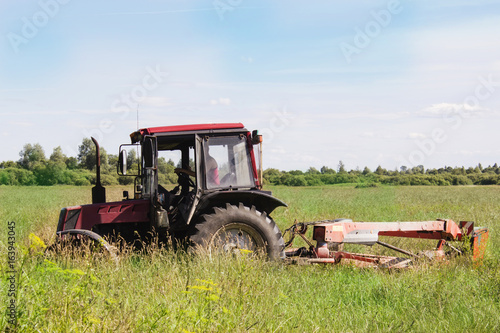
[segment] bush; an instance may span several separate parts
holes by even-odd
[[[86,186],[91,185],[90,181],[88,179],[84,178],[79,178],[73,181],[75,182],[73,184],[77,186]]]
[[[480,180],[480,184],[483,185],[491,185],[500,184],[499,181],[499,177],[496,175],[489,174],[485,175],[483,174]]]
[[[306,179],[305,176],[301,175],[295,175],[297,176],[292,176],[288,185],[293,186],[307,186],[308,184]]]
[[[306,177],[306,181],[308,186],[319,186],[323,185],[323,184],[320,179],[317,175],[309,175],[307,176]]]
[[[119,184],[122,185],[130,185],[134,183],[134,181],[135,177],[127,176],[119,176],[118,179]],[[160,179],[159,178],[159,183],[161,183]]]
[[[455,185],[472,185],[473,183],[467,176],[461,175],[455,175],[452,184]]]
[[[119,183],[117,178],[111,175],[107,174],[102,174],[101,177],[101,182],[103,186],[110,185],[118,185]]]
[[[36,185],[36,179],[32,171],[13,167],[8,168],[0,170],[0,184],[7,185]]]

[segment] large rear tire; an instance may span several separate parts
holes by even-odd
[[[253,205],[250,209],[241,203],[237,206],[227,204],[225,208],[214,207],[214,213],[202,215],[200,222],[195,225],[191,232],[190,241],[194,248],[199,248],[211,251],[221,251],[231,253],[239,253],[248,251],[266,254],[270,259],[275,260],[285,257],[284,250],[284,243],[281,232],[272,219],[264,212],[260,212]]]

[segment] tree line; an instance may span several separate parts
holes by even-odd
[[[360,187],[366,187],[377,186],[378,184],[395,185],[435,185],[439,186],[458,185],[500,185],[500,169],[496,163],[492,166],[484,168],[479,164],[475,167],[446,167],[435,169],[426,169],[421,165],[411,168],[403,166],[398,170],[388,170],[378,166],[375,171],[371,171],[367,166],[362,170],[359,169],[347,171],[340,160],[339,167],[335,170],[325,166],[318,170],[312,167],[305,172],[300,170],[286,171],[282,171],[275,169],[268,169],[264,171],[264,178],[267,183],[275,185],[298,186],[314,186],[334,184],[353,183]]]
[[[81,145],[79,145],[77,157],[69,157],[63,154],[61,147],[55,147],[52,153],[47,159],[43,147],[39,144],[26,144],[19,154],[21,158],[17,161],[0,162],[0,185],[42,185],[47,186],[60,184],[73,185],[91,185],[96,183],[96,148],[90,138],[84,138]],[[101,174],[101,184],[106,185],[127,185],[134,183],[134,177],[120,176],[117,173],[118,155],[109,154],[101,146],[100,150]],[[162,184],[171,184],[177,182],[177,177],[174,172],[176,165],[172,160],[167,161],[163,158],[158,158],[159,180]],[[139,166],[138,154],[133,150],[128,152],[127,161],[130,174],[136,173]]]
[[[361,187],[377,186],[378,184],[395,185],[436,185],[440,186],[455,185],[500,185],[500,169],[496,163],[492,166],[484,167],[480,164],[474,167],[446,167],[435,169],[426,169],[421,165],[414,167],[403,166],[395,170],[388,170],[379,166],[373,171],[367,167],[363,169],[347,170],[341,160],[336,169],[324,166],[319,170],[313,167],[304,172],[300,170],[284,171],[272,168],[263,171],[264,184],[292,186],[314,186],[351,183]],[[78,149],[78,157],[69,157],[63,154],[61,147],[56,147],[48,158],[40,144],[26,144],[19,154],[21,158],[17,161],[0,162],[0,185],[43,185],[47,186],[59,184],[74,185],[90,185],[95,184],[96,178],[95,170],[96,166],[96,149],[92,141],[88,138],[84,138]],[[100,151],[101,165],[101,181],[103,185],[128,185],[133,183],[134,177],[119,176],[116,171],[118,160],[118,155],[109,154],[102,147]],[[180,166],[180,162],[158,158],[159,184],[176,184],[177,178],[174,169]],[[133,149],[128,153],[127,162],[131,174],[138,168],[139,162],[138,154]]]

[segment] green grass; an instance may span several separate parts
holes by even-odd
[[[18,332],[278,332],[371,332],[375,331],[418,332],[492,332],[500,330],[500,282],[498,225],[500,187],[393,187],[361,188],[332,186],[312,188],[272,187],[274,195],[288,203],[288,208],[280,208],[272,215],[283,231],[295,220],[308,221],[345,217],[358,221],[395,221],[449,218],[456,220],[474,220],[490,229],[490,237],[485,260],[478,265],[462,258],[447,263],[425,264],[401,272],[357,268],[349,266],[294,266],[246,257],[191,256],[184,253],[150,247],[145,253],[124,252],[116,261],[101,256],[71,256],[67,254],[37,254],[36,248],[23,254],[20,248],[18,291]],[[1,253],[5,253],[7,221],[15,221],[18,245],[26,250],[30,245],[28,234],[33,232],[47,243],[53,242],[60,207],[90,202],[90,187],[57,186],[53,187],[0,187]],[[2,258],[1,305],[7,304],[6,258]],[[108,199],[120,199],[122,187],[107,188]],[[2,312],[0,329],[6,326],[6,316]]]

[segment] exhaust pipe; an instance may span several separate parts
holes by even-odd
[[[100,203],[105,203],[106,199],[105,188],[102,186],[100,176],[100,149],[99,145],[97,141],[94,137],[90,137],[94,143],[96,147],[96,184],[92,189],[92,202],[93,204]]]

